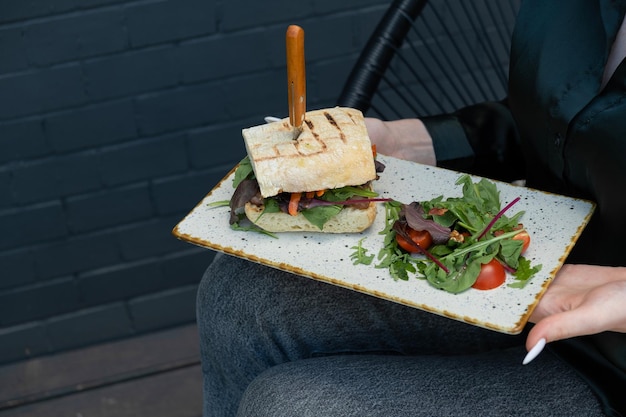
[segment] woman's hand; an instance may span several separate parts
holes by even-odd
[[[626,267],[613,267],[565,264],[549,287],[531,316],[530,321],[536,323],[527,336],[526,346],[529,350],[539,342],[542,338],[549,342],[572,337],[599,333],[605,331],[610,331],[626,333],[626,274]]]
[[[386,122],[373,118],[365,118],[365,122],[372,144],[376,145],[377,152],[385,155],[430,165],[436,165],[434,149],[432,143],[432,139],[421,120],[417,119],[403,119],[394,121]]]

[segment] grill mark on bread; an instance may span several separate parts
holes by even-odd
[[[340,138],[345,144],[346,140],[346,136],[337,122],[329,112],[324,112],[324,115],[330,124],[336,128],[339,132]]]
[[[309,128],[309,129],[315,140],[319,143],[321,147],[321,151],[314,153],[316,154],[323,153],[327,151],[327,146],[326,142],[322,139],[321,139],[319,134],[315,131],[313,122],[305,119],[305,122]],[[299,141],[297,145],[296,143],[296,148],[300,154],[300,143]],[[309,153],[308,155],[314,155],[310,153]]]
[[[281,154],[276,144],[273,148],[275,153],[273,156],[261,157],[256,158],[257,161],[262,161],[280,158],[298,158],[304,156],[310,156],[327,152],[328,147],[325,141],[320,136],[315,129],[315,125],[311,120],[305,119],[304,121],[313,137],[320,145],[321,149],[317,152],[301,152],[300,147],[303,146],[302,141],[294,140],[293,146],[297,152],[296,154]],[[340,138],[346,144],[346,137],[340,126],[337,123],[330,113],[324,111],[324,114],[330,125],[334,126],[339,132]],[[290,129],[291,125],[285,121],[284,126]]]
[[[303,144],[299,142],[293,144],[293,146],[297,152],[292,154],[282,154],[278,148],[278,146],[273,147],[274,151],[274,155],[263,157],[258,157],[254,159],[257,161],[263,161],[275,159],[279,158],[283,159],[290,158],[294,158],[309,157],[314,155],[326,153],[328,148],[325,142],[318,139],[318,141],[321,145],[321,149],[316,152],[302,152],[300,149]]]
[[[305,120],[305,122],[307,125],[310,131],[315,138],[319,140],[319,134],[315,131],[314,126],[314,124],[309,120]]]

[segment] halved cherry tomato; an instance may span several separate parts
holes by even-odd
[[[431,234],[427,231],[418,231],[411,228],[407,227],[407,232],[412,241],[426,251],[432,244],[432,238]],[[415,253],[420,251],[417,248],[403,237],[396,233],[396,240],[399,246],[406,251],[410,253]]]
[[[497,287],[503,284],[506,277],[506,273],[504,268],[500,262],[494,258],[486,264],[481,265],[481,270],[476,281],[472,286],[473,288],[481,290],[489,290]]]
[[[530,244],[530,236],[527,231],[522,231],[514,236],[512,239],[515,240],[521,240],[523,243],[522,249],[521,253],[524,253],[528,248]]]

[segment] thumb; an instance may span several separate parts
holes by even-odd
[[[526,347],[528,351],[537,344],[541,339],[545,339],[547,343],[568,338],[596,333],[602,330],[598,326],[598,318],[593,315],[585,313],[584,309],[580,308],[554,314],[544,318],[537,322],[528,334],[526,342]]]
[[[561,313],[544,318],[536,323],[529,332],[527,337],[526,344],[527,354],[521,364],[526,365],[536,358],[544,348],[546,343],[566,338],[571,334],[568,325],[563,323],[568,323],[569,321],[566,313]],[[565,318],[561,317],[565,314]]]
[[[623,298],[626,293],[626,282],[611,282],[611,283],[598,287],[586,294],[584,298],[576,307],[547,316],[537,322],[528,335],[526,343],[527,350],[531,348],[542,338],[549,342],[579,336],[595,334],[608,330],[626,332],[626,309],[624,309]]]

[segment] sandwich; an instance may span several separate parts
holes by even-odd
[[[382,199],[373,190],[372,183],[384,169],[384,165],[377,160],[364,123],[364,116],[359,110],[342,107],[308,111],[296,140],[289,118],[241,130],[248,156],[240,164],[235,175],[234,185],[236,189],[230,202],[232,224],[239,222],[243,216],[256,226],[268,232],[304,232],[349,233],[364,231],[373,223],[377,211],[376,202],[388,200]]]

